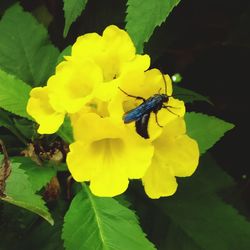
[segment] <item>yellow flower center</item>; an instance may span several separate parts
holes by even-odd
[[[92,112],[98,114],[99,116],[105,118],[103,117],[107,117],[109,116],[108,105],[107,103],[99,100],[95,98],[93,99],[85,105],[89,108],[89,112]]]
[[[68,85],[66,87],[68,95],[71,99],[83,98],[91,93],[93,87],[86,84],[79,84],[78,78],[68,83]]]
[[[105,161],[109,161],[113,159],[119,157],[119,155],[123,152],[124,146],[122,139],[118,138],[106,138],[93,142],[91,145],[91,151],[92,149],[94,153],[98,155],[102,155],[103,156]]]

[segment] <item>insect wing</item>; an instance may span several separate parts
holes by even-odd
[[[150,113],[147,113],[143,115],[140,119],[135,122],[136,130],[137,133],[141,136],[146,139],[149,138],[148,129],[148,123],[150,115]]]
[[[124,123],[128,123],[133,121],[137,121],[138,119],[142,118],[143,115],[149,113],[154,110],[154,109],[160,105],[162,105],[162,100],[158,95],[155,97],[151,97],[134,109],[131,110],[124,114],[123,121],[124,119]]]
[[[123,119],[125,124],[126,123],[127,123],[138,120],[142,115],[141,111],[137,109],[139,108],[138,107],[124,114]]]

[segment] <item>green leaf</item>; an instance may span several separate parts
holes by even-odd
[[[81,13],[85,8],[87,1],[88,0],[64,0],[64,10],[65,22],[64,33],[64,37],[66,37],[69,29],[71,25]]]
[[[9,118],[9,114],[5,111],[0,109],[0,126],[2,126],[7,128],[11,130],[12,129],[14,129],[14,125],[10,117]]]
[[[32,61],[32,66],[33,76],[34,80],[30,80],[31,84],[35,86],[39,86],[44,85],[49,77],[54,73],[56,65],[56,61],[59,54],[59,50],[52,45],[48,44],[50,45],[44,45],[39,48],[34,57],[31,61]]]
[[[25,138],[32,139],[36,134],[35,124],[31,121],[24,118],[15,119],[15,118],[13,119],[15,126]]]
[[[176,5],[181,1],[179,0],[128,0],[127,5],[128,5],[127,10],[126,23],[126,29],[130,35],[137,49],[137,53],[141,53],[143,50],[143,46],[145,42],[147,42],[153,33],[155,27],[160,26],[165,20],[171,12]]]
[[[204,114],[191,112],[192,113],[186,113],[185,118],[187,129],[187,133],[191,138],[195,139],[198,143],[200,151],[200,154],[204,153],[210,148],[218,141],[222,138],[225,133],[233,128],[234,126],[233,124],[226,122],[220,119],[213,116],[209,116]]]
[[[70,144],[71,143],[74,141],[73,138],[73,132],[70,119],[69,117],[65,117],[64,123],[62,124],[57,133],[64,141]]]
[[[250,245],[250,224],[243,216],[239,214],[237,210],[230,205],[226,203],[216,194],[227,188],[231,188],[234,184],[232,178],[230,177],[218,167],[212,158],[206,155],[202,157],[201,163],[196,172],[191,178],[186,179],[182,179],[177,192],[174,196],[168,199],[163,199],[155,202],[156,205],[162,209],[165,213],[184,234],[191,240],[196,247],[192,249],[212,250],[224,250],[235,249],[248,250]],[[179,242],[183,248],[175,248],[178,249],[186,249],[184,240],[179,238]],[[170,237],[181,237],[177,230],[175,235],[171,234]]]
[[[27,103],[29,98],[29,94],[31,90],[31,87],[23,82],[12,75],[10,75],[0,69],[0,108],[2,108],[17,115],[30,119],[31,119],[29,115],[27,114],[26,109]]]
[[[26,140],[25,140],[17,129],[15,125],[10,117],[9,113],[5,111],[0,109],[0,127],[2,126],[6,128],[10,131],[21,141],[25,144],[27,143]]]
[[[35,192],[40,190],[43,187],[50,182],[51,178],[55,176],[56,175],[56,171],[54,168],[50,167],[47,165],[40,166],[30,159],[31,158],[25,157],[11,157],[12,161],[20,164],[20,168],[23,169],[28,177],[29,182],[31,183],[32,187]]]
[[[209,103],[210,105],[214,105],[213,104],[209,99],[209,98],[199,94],[191,90],[187,89],[186,89],[182,87],[176,86],[174,83],[173,88],[174,86],[173,94],[174,92],[173,96],[184,101],[186,103],[191,103],[195,101],[203,101]]]
[[[0,233],[1,237],[0,248],[1,250],[5,249],[18,250],[24,249],[47,250],[63,250],[63,242],[61,239],[61,233],[63,222],[63,217],[66,211],[67,206],[66,202],[58,200],[59,201],[54,201],[51,211],[55,220],[55,224],[52,226],[35,214],[28,211],[12,205],[7,203],[3,203],[1,207],[1,211],[0,218],[1,221],[0,226]]]
[[[115,199],[115,200],[119,202],[122,206],[124,206],[128,208],[130,208],[132,205],[128,200],[125,195],[126,194],[122,194],[113,198]]]
[[[161,243],[161,248],[159,249],[165,249],[184,250],[202,250],[194,241],[194,240],[185,233],[180,227],[173,223],[170,223],[170,224],[167,229],[167,230],[162,237],[164,242]]]
[[[37,86],[43,84],[54,71],[54,70],[59,52],[57,48],[50,43],[47,31],[42,25],[38,23],[34,17],[29,12],[24,12],[18,4],[15,4],[6,11],[0,22],[0,67],[6,71],[17,76],[25,82],[31,85]]]
[[[53,216],[55,219],[55,223],[53,227],[44,221],[35,221],[32,226],[31,224],[30,226],[26,232],[26,233],[19,244],[19,248],[17,248],[17,250],[24,249],[47,250],[63,250],[63,242],[61,238],[61,234],[63,223],[63,216],[65,212],[66,211],[60,211],[58,210],[62,210],[59,206],[58,201],[56,205],[53,209],[56,211],[52,211]]]
[[[77,194],[73,200],[69,209],[65,217],[65,221],[62,236],[65,243],[65,248],[68,250],[83,249],[112,249],[117,250],[136,249],[141,250],[151,249],[155,249],[153,245],[146,239],[144,234],[138,224],[137,216],[132,211],[118,203],[115,199],[112,198],[96,197],[92,195],[87,186],[84,185],[82,191]]]
[[[36,214],[32,213],[29,211],[5,202],[0,201],[1,205],[0,222],[1,220],[0,227],[0,233],[1,237],[0,248],[2,250],[8,249],[15,250],[24,249],[20,247],[20,244],[23,240],[23,236],[27,233],[26,229],[30,227],[36,221],[40,220],[44,222],[48,227],[52,227],[46,221],[42,219]]]
[[[32,186],[29,181],[28,177],[25,173],[20,167],[20,163],[14,163],[14,161],[11,165],[11,175],[7,178],[4,193],[6,196],[0,198],[3,200],[12,204],[26,209],[41,216],[46,220],[52,225],[54,223],[49,212],[42,199],[39,195],[35,194]]]

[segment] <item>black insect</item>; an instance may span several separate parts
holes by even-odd
[[[144,101],[139,106],[125,113],[123,117],[124,123],[129,123],[135,121],[136,130],[139,135],[146,139],[149,138],[148,130],[147,130],[149,118],[152,111],[155,115],[156,122],[158,126],[162,127],[159,123],[157,118],[157,114],[160,109],[165,108],[170,112],[176,115],[177,115],[168,108],[174,108],[174,107],[167,105],[168,101],[171,96],[167,96],[167,86],[165,78],[163,74],[162,75],[164,80],[165,90],[165,94],[156,94],[152,96],[147,99],[144,98],[139,96],[130,95],[120,88],[119,89],[125,94],[130,97],[132,97]]]

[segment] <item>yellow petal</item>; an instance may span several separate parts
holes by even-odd
[[[141,71],[143,72],[147,70],[150,66],[150,57],[147,55],[135,55],[135,56],[132,60],[128,61],[125,61],[121,66],[121,75],[124,74],[129,74],[131,72],[137,71]]]
[[[95,96],[100,99],[104,101],[108,101],[113,99],[116,94],[118,94],[118,95],[122,93],[119,89],[119,88],[123,88],[127,90],[127,91],[131,91],[135,92],[137,90],[134,90],[136,84],[140,88],[140,83],[143,79],[144,81],[144,72],[150,65],[150,57],[147,55],[136,55],[133,60],[129,61],[125,61],[121,63],[121,68],[116,70],[120,72],[116,74],[116,80],[111,77],[112,81],[104,82],[95,92]],[[111,65],[111,61],[103,67],[108,67]],[[117,65],[118,62],[114,62],[116,65],[113,68],[112,72]],[[132,91],[130,86],[130,82],[132,85]]]
[[[69,147],[70,151],[67,155],[67,164],[72,175],[75,180],[79,182],[85,181],[89,181],[92,177],[94,169],[92,165],[88,163],[89,158],[84,156],[83,153],[87,146],[86,144],[79,141],[72,143]],[[93,160],[95,159],[94,157]]]
[[[171,171],[174,176],[183,177],[192,175],[196,169],[198,165],[199,155],[199,151],[197,142],[189,137],[189,136],[185,134],[185,121],[181,118],[179,118],[169,123],[164,127],[163,132],[153,143],[155,147],[155,151],[157,154],[162,156],[162,160],[167,167],[172,170]]]
[[[114,55],[122,61],[128,61],[133,59],[135,55],[135,48],[133,43],[130,37],[127,32],[121,29],[114,25],[110,25],[104,30],[103,35],[103,39],[106,46],[107,50],[109,50],[110,55]]]
[[[175,177],[176,176],[180,177],[189,176],[194,172],[198,164],[199,155],[198,146],[196,142],[185,134],[186,130],[185,125],[183,118],[178,118],[168,123],[163,129],[162,134],[152,142],[155,148],[152,163],[148,169],[144,177],[142,178],[145,190],[148,196],[152,198],[158,198],[162,196],[167,196],[171,195],[176,192],[177,187],[177,183]]]
[[[97,196],[108,197],[112,197],[121,194],[126,191],[127,188],[129,183],[128,177],[121,171],[119,171],[119,167],[117,165],[116,168],[111,169],[111,171],[103,171],[102,174],[96,176],[92,179],[90,184],[90,188],[93,194]]]
[[[121,80],[120,88],[121,88],[126,92],[131,95],[143,97],[145,99],[147,99],[151,97],[156,94],[165,94],[165,87],[164,83],[163,76],[159,70],[155,69],[149,70],[145,72],[144,71],[140,69],[135,69],[137,70],[133,70],[129,71],[129,75],[126,71],[126,74],[122,75]],[[170,93],[172,89],[172,85],[171,82],[167,81],[167,85],[169,90]]]
[[[146,89],[143,91],[146,91],[148,97],[158,93],[166,94],[169,96],[171,96],[173,91],[172,86],[171,78],[166,74],[167,75],[163,75],[158,69],[152,69],[145,72],[146,77],[145,78],[145,85]]]
[[[78,141],[70,145],[70,151],[67,156],[67,163],[70,171],[74,179],[78,181],[90,181],[90,187],[94,194],[101,196],[113,196],[124,192],[128,184],[128,179],[141,178],[144,174],[150,164],[153,153],[153,148],[148,141],[144,140],[134,132],[133,134],[123,123],[118,123],[110,118],[102,118],[93,113],[88,113],[90,114],[83,115],[73,124],[75,137]]]
[[[145,175],[142,179],[144,187],[146,193],[150,198],[155,199],[166,196],[170,196],[174,194],[176,192],[177,186],[176,178],[172,175],[170,169],[167,168],[163,163],[157,156],[156,153],[153,158],[152,162]]]
[[[184,102],[174,98],[170,97],[168,102],[166,103],[162,103],[167,107],[165,108],[161,108],[155,115],[152,111],[151,116],[149,122],[148,129],[150,136],[151,134],[150,138],[154,140],[159,134],[162,130],[160,126],[164,127],[165,126],[172,121],[184,116],[185,112],[185,107]]]
[[[90,59],[100,66],[103,71],[104,81],[107,82],[111,81],[119,76],[121,72],[122,65],[128,61],[134,60],[135,56],[135,48],[132,41],[127,32],[121,29],[114,25],[109,25],[104,31],[102,37],[95,33],[87,34],[78,38],[76,42],[72,47],[72,55],[71,60],[83,60]]]
[[[74,59],[78,59],[79,61],[84,60],[86,60],[86,58],[91,58],[93,59],[101,53],[104,49],[105,48],[104,45],[102,37],[96,33],[89,33],[87,34],[86,34],[77,38],[76,42],[73,44],[72,49],[72,56]]]
[[[196,169],[198,165],[199,157],[199,151],[197,142],[186,135],[183,135],[176,139],[175,143],[170,152],[166,155],[170,158],[168,163],[172,170],[175,176],[182,177],[184,177],[192,175]]]
[[[82,109],[85,104],[93,98],[92,96],[93,92],[97,85],[101,83],[102,79],[102,73],[100,68],[95,64],[91,61],[86,61],[78,62],[69,61],[61,63],[61,64],[55,75],[54,75],[48,80],[49,94],[50,101],[53,108],[59,112],[63,112],[74,113]]]
[[[27,105],[27,111],[36,121],[40,126],[39,127],[38,132],[41,134],[51,134],[56,132],[59,128],[63,122],[65,113],[60,112],[56,112],[51,106],[49,102],[48,93],[48,87],[36,87],[38,88],[33,88],[30,93],[30,98]]]
[[[123,131],[120,128],[121,125],[118,125],[116,129],[116,124],[113,124],[111,119],[110,118],[106,119],[101,118],[100,116],[94,113],[88,113],[86,114],[82,114],[79,118],[74,120],[72,124],[74,129],[74,137],[76,141],[87,141],[98,140],[103,139],[107,137],[110,138],[114,138],[119,137],[119,134]]]
[[[104,145],[105,140],[111,139],[115,139],[119,138],[122,142],[123,147],[122,154],[117,153],[118,160],[117,164],[119,165],[126,164],[126,173],[129,178],[141,178],[149,165],[151,161],[153,154],[153,148],[149,141],[145,140],[137,134],[135,130],[132,131],[130,128],[125,126],[122,122],[118,122],[110,118],[102,118],[97,115],[93,113],[89,113],[81,116],[73,125],[74,129],[74,137],[78,142],[78,140],[91,143],[94,141],[98,141],[103,140]],[[122,155],[123,158],[118,158]]]
[[[103,101],[107,102],[111,100],[112,100],[117,93],[119,89],[118,90],[119,82],[117,79],[107,82],[103,82],[98,88],[97,87],[93,93],[93,96]]]

